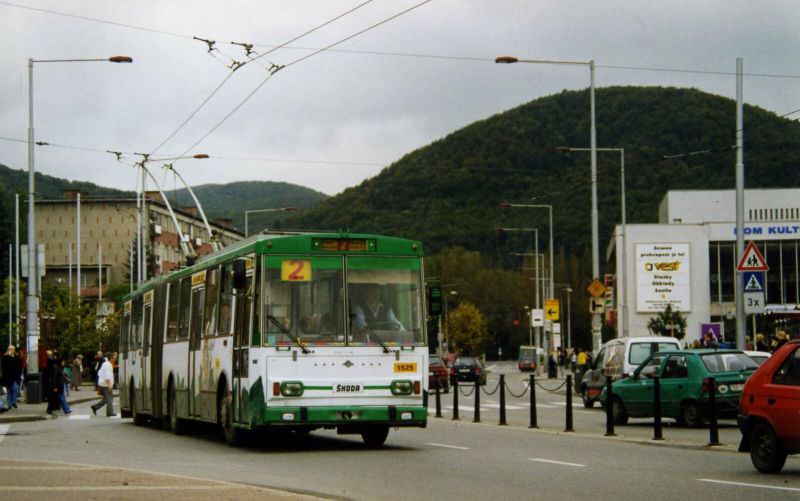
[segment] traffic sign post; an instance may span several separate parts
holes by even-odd
[[[744,292],[745,308],[745,314],[757,314],[764,313],[766,305],[765,304],[764,291],[758,292]]]
[[[760,314],[766,312],[766,304],[764,286],[765,281],[764,272],[770,270],[763,255],[758,248],[754,241],[749,241],[741,257],[737,266],[737,272],[741,274],[744,308],[744,315],[755,314]],[[740,344],[740,339],[744,339],[743,333],[737,333],[737,345]],[[738,348],[743,349],[743,344]]]
[[[559,320],[560,307],[559,300],[555,299],[547,299],[545,302],[545,311],[546,319],[555,322]]]
[[[769,268],[762,254],[754,241],[749,241],[737,266],[737,270],[741,272],[750,271],[768,271]]]

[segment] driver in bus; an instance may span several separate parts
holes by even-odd
[[[379,330],[405,330],[402,324],[395,315],[391,307],[383,304],[381,297],[381,286],[376,284],[368,284],[360,287],[360,301],[354,295],[354,301],[355,305],[352,310],[353,332],[363,333],[375,328]],[[393,327],[386,327],[391,323]]]

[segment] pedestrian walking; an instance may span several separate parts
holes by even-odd
[[[60,407],[65,413],[70,415],[71,411],[67,404],[64,392],[64,386],[65,380],[60,357],[56,351],[47,350],[47,362],[43,376],[43,388],[47,397],[47,408],[46,412],[52,416]]]
[[[75,358],[72,363],[72,372],[71,383],[73,391],[80,391],[80,387],[82,380],[83,364],[82,366],[83,356],[79,353]]]
[[[18,400],[22,374],[22,359],[17,354],[14,345],[9,345],[8,349],[0,361],[0,373],[2,376],[0,383],[6,389],[7,403],[7,408],[17,408],[17,404]]]
[[[91,376],[96,390],[100,395],[100,391],[98,383],[98,373],[104,361],[103,353],[99,350],[95,355],[90,371],[91,371]]]
[[[113,365],[116,361],[116,355],[109,358],[104,358],[98,372],[98,386],[102,395],[102,399],[91,406],[92,412],[96,415],[98,410],[107,405],[106,412],[107,417],[112,417],[116,415],[113,408],[113,399],[112,392],[115,382],[113,369]]]

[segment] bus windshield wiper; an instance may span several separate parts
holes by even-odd
[[[275,317],[272,315],[267,315],[267,319],[274,325],[284,334],[290,337],[301,349],[304,354],[310,353],[305,344],[287,328]]]

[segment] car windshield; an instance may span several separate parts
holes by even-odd
[[[665,342],[659,342],[655,343],[651,342],[635,342],[630,344],[629,359],[629,363],[636,365],[640,364],[650,356],[654,352],[664,351],[668,350],[679,349],[675,343]]]
[[[456,360],[455,365],[473,367],[478,365],[477,360],[473,358],[460,358]]]
[[[758,368],[758,364],[749,357],[743,353],[709,353],[701,355],[701,359],[707,370],[712,373],[720,372],[733,371],[753,370]]]

